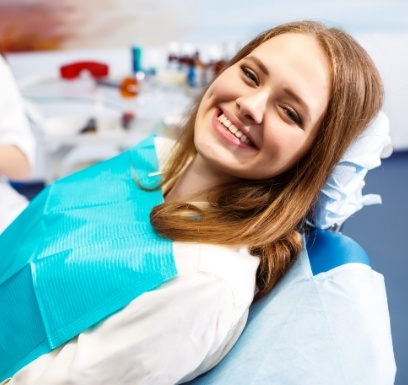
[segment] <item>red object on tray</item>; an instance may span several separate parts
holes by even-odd
[[[78,77],[82,71],[88,71],[93,78],[97,79],[106,77],[109,73],[109,69],[108,65],[103,63],[91,61],[79,61],[81,62],[76,62],[61,66],[60,71],[61,77],[65,79],[74,79]]]

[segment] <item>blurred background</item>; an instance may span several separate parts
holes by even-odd
[[[383,204],[369,207],[354,215],[345,225],[344,232],[360,242],[372,258],[373,267],[384,275],[388,292],[394,346],[398,370],[396,385],[408,385],[408,310],[406,296],[408,289],[408,253],[405,240],[408,235],[405,226],[408,216],[408,124],[404,114],[408,109],[408,2],[401,0],[304,1],[242,0],[86,0],[0,0],[0,45],[13,71],[27,105],[27,110],[38,141],[39,150],[36,167],[28,183],[13,183],[14,187],[31,198],[48,182],[91,163],[118,153],[153,131],[170,135],[192,98],[226,60],[249,39],[266,29],[287,21],[306,19],[318,20],[332,26],[339,26],[353,35],[369,52],[377,65],[384,80],[386,95],[384,109],[390,121],[394,152],[381,166],[368,174],[365,192],[382,194]],[[76,71],[71,78],[61,68],[78,64],[89,71]]]

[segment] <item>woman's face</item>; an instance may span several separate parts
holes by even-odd
[[[327,56],[314,37],[306,34],[286,33],[272,38],[260,45],[246,57],[224,71],[213,83],[205,94],[199,108],[195,124],[195,143],[198,153],[197,158],[220,179],[233,180],[237,178],[256,179],[265,179],[278,175],[292,167],[312,146],[328,105],[331,79],[329,62]]]

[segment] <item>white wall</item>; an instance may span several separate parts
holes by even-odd
[[[378,67],[385,83],[386,99],[384,108],[390,120],[392,137],[395,149],[408,149],[408,124],[405,118],[405,111],[408,111],[408,70],[406,64],[408,57],[408,0],[307,0],[288,0],[284,1],[272,0],[135,0],[131,2],[126,0],[102,1],[98,7],[98,0],[94,0],[91,4],[97,11],[95,17],[97,23],[102,18],[113,22],[126,13],[136,18],[127,23],[119,24],[119,29],[109,32],[117,38],[116,43],[126,47],[135,42],[149,48],[154,44],[165,48],[171,39],[200,45],[207,44],[226,44],[239,45],[263,30],[287,21],[303,19],[312,19],[343,28],[356,37],[372,56]],[[8,56],[19,82],[31,76],[57,76],[59,66],[71,61],[89,59],[104,61],[110,65],[112,73],[120,76],[127,75],[131,70],[130,48],[109,48],[78,51],[71,50],[48,52],[13,54]],[[95,30],[86,28],[77,30],[76,41],[77,46],[86,46],[86,42],[98,40],[99,46],[112,44],[113,40],[102,36],[95,36]]]
[[[405,116],[406,111],[408,111],[408,69],[405,63],[408,59],[408,32],[396,33],[376,32],[378,33],[358,34],[355,36],[371,55],[379,70],[383,79],[385,88],[385,101],[384,110],[387,114],[390,120],[391,135],[395,150],[404,150],[408,149],[408,121]]]
[[[361,32],[354,35],[357,39],[368,51],[377,65],[384,81],[386,96],[384,109],[390,120],[391,134],[395,151],[408,149],[408,121],[405,114],[408,109],[408,70],[406,64],[408,57],[408,32]],[[113,49],[53,51],[47,52],[8,54],[8,59],[19,82],[23,82],[32,77],[57,77],[60,66],[69,62],[80,60],[94,60],[106,62],[110,65],[111,73],[115,76],[127,76],[131,70],[131,60],[130,49],[122,48],[113,48]],[[155,51],[160,50],[164,59],[166,51],[166,46],[159,47],[153,46]]]

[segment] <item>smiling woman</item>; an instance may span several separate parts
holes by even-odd
[[[195,130],[195,144],[198,154],[194,160],[193,166],[205,161],[201,168],[215,171],[216,179],[208,182],[214,186],[227,179],[268,179],[287,171],[303,157],[312,145],[328,105],[331,90],[330,69],[326,54],[313,36],[298,34],[286,33],[269,40],[259,46],[249,55],[225,70],[208,89],[203,98],[197,114]]]
[[[165,205],[155,208],[152,213],[153,226],[164,236],[186,241],[203,240],[230,245],[246,245],[260,257],[257,294],[258,299],[268,293],[289,267],[300,251],[302,244],[299,230],[311,215],[319,192],[344,151],[377,114],[383,102],[383,86],[376,67],[365,51],[350,35],[339,29],[326,27],[314,21],[284,24],[261,34],[240,50],[222,72],[198,99],[182,129],[178,147],[164,175],[164,186],[167,193]],[[190,194],[198,195],[188,200],[209,200],[210,204],[205,210],[198,234],[187,218],[179,215],[180,202],[171,203],[177,196],[181,201]],[[237,139],[221,122],[223,116],[252,142],[250,146]]]
[[[149,138],[125,153],[57,181],[47,187],[0,237],[0,249],[6,251],[0,262],[0,314],[8,314],[0,319],[0,381],[10,377],[10,385],[65,384],[182,384],[209,370],[222,360],[236,342],[245,326],[251,302],[269,294],[303,252],[304,240],[314,220],[313,210],[320,192],[333,169],[352,142],[379,113],[383,99],[382,82],[374,65],[364,50],[345,32],[313,22],[295,22],[266,31],[242,48],[194,103],[177,140]],[[375,348],[366,341],[357,346],[328,344],[327,351],[353,356],[357,362],[366,357],[377,357]],[[391,351],[385,364],[376,362],[389,384],[394,374]],[[385,291],[371,270],[364,270],[366,281],[375,281],[379,298],[385,298]],[[374,328],[390,342],[389,331],[383,323]],[[314,385],[328,384],[330,379],[320,377],[318,371]],[[357,267],[349,273],[358,282],[361,272]],[[379,320],[387,317],[387,307],[381,307]],[[352,318],[354,309],[350,305],[345,313]],[[361,383],[373,385],[369,376]],[[302,356],[303,360],[313,361],[316,357]],[[343,366],[338,374],[341,379],[346,371]],[[295,369],[290,361],[282,366]]]

